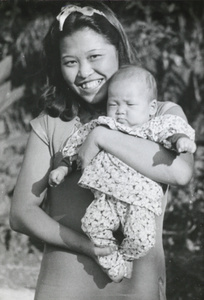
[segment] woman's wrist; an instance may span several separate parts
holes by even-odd
[[[108,129],[102,126],[99,126],[92,130],[90,134],[89,134],[84,142],[79,149],[78,153],[78,157],[81,161],[81,164],[83,170],[100,151],[102,149],[104,149],[103,146],[105,147],[107,133]]]
[[[93,242],[85,235],[81,233],[75,232],[72,230],[66,228],[66,227],[62,227],[65,229],[63,229],[64,233],[62,237],[63,241],[66,245],[66,249],[67,248],[71,250],[76,251],[90,257],[91,258],[98,263],[98,256],[105,256],[109,255],[114,251],[115,251],[117,247],[111,246],[113,247],[108,246],[104,247],[99,247],[95,246]]]
[[[99,126],[97,127],[92,131],[93,135],[93,139],[96,146],[100,149],[104,149],[104,145],[105,145],[107,141],[108,133],[111,130],[103,126]]]

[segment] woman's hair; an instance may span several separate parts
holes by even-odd
[[[65,20],[63,26],[63,30],[60,32],[59,23],[56,19],[52,25],[44,41],[44,50],[48,80],[48,85],[42,97],[44,111],[53,117],[59,117],[63,120],[69,120],[77,115],[80,105],[86,108],[87,104],[83,101],[70,89],[69,90],[64,80],[61,72],[60,55],[60,51],[59,47],[61,38],[72,34],[78,30],[85,28],[89,28],[106,38],[108,42],[114,46],[118,52],[119,60],[119,66],[136,62],[136,55],[130,45],[127,37],[121,24],[111,9],[102,3],[96,1],[89,4],[86,0],[85,2],[73,3],[79,7],[89,6],[101,12],[102,14],[95,13],[91,16],[86,15],[76,11],[72,12]]]

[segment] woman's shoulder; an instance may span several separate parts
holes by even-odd
[[[168,110],[175,107],[175,108],[179,108],[179,107],[176,103],[168,101],[163,102],[159,101],[157,102],[158,106],[157,104],[157,110],[156,114],[157,116],[162,115],[166,113],[167,113]]]
[[[78,124],[78,118],[76,117],[69,121],[64,121],[57,117],[57,118],[52,117],[45,113],[41,113],[41,114],[30,122],[31,126],[33,130],[43,142],[47,144],[48,146],[52,148],[52,153],[54,153],[59,150],[60,146],[61,148],[66,138],[67,138],[71,135],[75,128],[76,124]]]
[[[58,117],[52,117],[47,114],[43,112],[39,115],[30,122],[32,128],[35,129],[35,127],[41,127],[42,130],[48,131],[57,130],[55,129],[62,130],[72,128],[74,124],[78,122],[78,117],[76,117],[69,121],[64,121],[62,120]]]
[[[186,121],[187,121],[187,119],[183,110],[179,105],[173,102],[168,101],[162,102],[158,101],[158,105],[156,114],[154,115],[157,116],[161,116],[166,114],[170,114],[178,116],[182,118]]]

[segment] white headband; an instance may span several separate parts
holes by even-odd
[[[62,8],[60,13],[59,14],[56,18],[59,22],[59,30],[61,31],[63,30],[63,26],[66,19],[71,13],[75,12],[79,12],[84,15],[88,16],[92,16],[95,13],[104,16],[106,18],[107,18],[104,13],[100,11],[88,6],[82,7],[81,7],[74,5],[69,5]]]

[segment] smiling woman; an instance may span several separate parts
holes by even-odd
[[[162,243],[162,233],[163,219],[167,196],[167,184],[185,184],[190,180],[192,172],[192,158],[187,154],[177,155],[150,141],[135,137],[100,126],[94,129],[88,136],[81,147],[79,153],[79,157],[82,161],[82,167],[92,160],[95,155],[102,149],[118,158],[137,171],[151,179],[163,183],[165,196],[161,199],[163,214],[156,218],[156,229],[155,246],[143,257],[134,261],[132,279],[125,279],[119,283],[113,283],[98,264],[97,256],[106,256],[114,251],[111,247],[99,248],[85,236],[81,228],[81,220],[93,199],[93,195],[89,190],[81,188],[77,184],[81,174],[79,170],[73,170],[57,188],[51,188],[48,184],[50,171],[57,166],[62,157],[62,149],[66,140],[74,133],[82,123],[86,123],[100,114],[105,113],[107,85],[110,78],[123,64],[129,64],[136,61],[135,57],[123,28],[112,11],[100,1],[92,1],[88,7],[87,1],[82,1],[77,4],[74,0],[73,4],[67,4],[52,25],[44,41],[44,51],[46,58],[47,78],[48,85],[43,97],[43,112],[31,122],[32,129],[29,139],[24,159],[17,183],[11,207],[10,222],[13,229],[27,235],[38,238],[44,242],[45,246],[41,268],[36,290],[35,300],[87,300],[106,299],[165,300],[165,274],[164,255]],[[185,117],[180,107],[173,103],[159,103],[156,114],[161,115],[168,113]]]
[[[99,103],[103,97],[104,98],[107,92],[107,80],[118,70],[118,60],[117,49],[104,37],[92,30],[87,28],[81,30],[76,32],[69,36],[69,35],[62,38],[60,45],[60,51],[63,77],[65,81],[71,89],[88,103]]]
[[[51,28],[44,42],[49,80],[49,85],[47,90],[44,94],[44,108],[50,115],[54,117],[58,116],[62,119],[69,120],[78,114],[79,107],[84,107],[84,102],[80,100],[84,97],[88,104],[98,104],[105,109],[105,102],[100,100],[105,98],[107,91],[106,83],[120,65],[137,61],[135,51],[130,47],[128,39],[121,24],[110,9],[97,1],[94,5],[88,7],[88,9],[84,9],[82,2],[78,5],[68,5],[64,7]],[[97,8],[92,9],[92,6]]]

